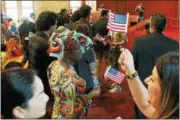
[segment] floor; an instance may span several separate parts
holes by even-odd
[[[93,104],[95,104],[95,107],[90,108],[88,114],[87,119],[114,119],[120,116],[121,118],[126,119],[131,119],[135,118],[134,106],[134,102],[130,94],[127,82],[125,80],[121,83],[122,89],[122,91],[117,93],[109,93],[109,86],[113,83],[111,80],[107,81],[104,80],[102,76],[102,78],[101,81],[103,85],[101,87],[101,93],[99,97],[93,98]],[[49,102],[47,109],[48,113],[51,113],[52,107],[53,102]],[[104,61],[102,61],[101,74],[102,75],[104,74],[105,70],[105,66]],[[51,117],[47,115],[46,117],[42,117],[45,118],[49,118]]]

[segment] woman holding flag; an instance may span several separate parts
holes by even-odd
[[[133,98],[138,107],[144,115],[148,118],[164,119],[168,118],[177,119],[179,118],[179,54],[177,53],[168,53],[161,57],[157,59],[156,63],[152,72],[152,75],[148,77],[145,79],[145,83],[148,85],[148,89],[144,86],[140,79],[136,70],[135,70],[133,57],[129,50],[125,49],[122,53],[119,59],[119,62],[123,70],[125,71],[130,90]]]

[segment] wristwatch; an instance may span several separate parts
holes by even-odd
[[[137,75],[138,77],[138,72],[136,70],[134,73],[130,75],[126,75],[127,80],[128,79],[132,79],[136,77]]]

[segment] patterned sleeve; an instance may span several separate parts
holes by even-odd
[[[78,87],[79,86],[83,86],[85,83],[78,80],[76,75],[71,72],[63,70],[60,69],[59,66],[57,62],[53,62],[49,67],[48,72],[48,76],[51,90],[53,94],[55,99],[52,114],[52,118],[55,119],[59,118],[68,119],[75,118],[76,116],[75,108],[78,106],[79,102],[76,102],[78,96],[77,91],[81,90],[79,91],[80,94],[82,89],[76,88],[76,83]]]

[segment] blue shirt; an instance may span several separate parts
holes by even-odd
[[[17,40],[18,38],[18,31],[16,27],[11,27],[9,31],[9,34],[10,38],[13,38]],[[12,33],[14,32],[16,36],[12,36]]]

